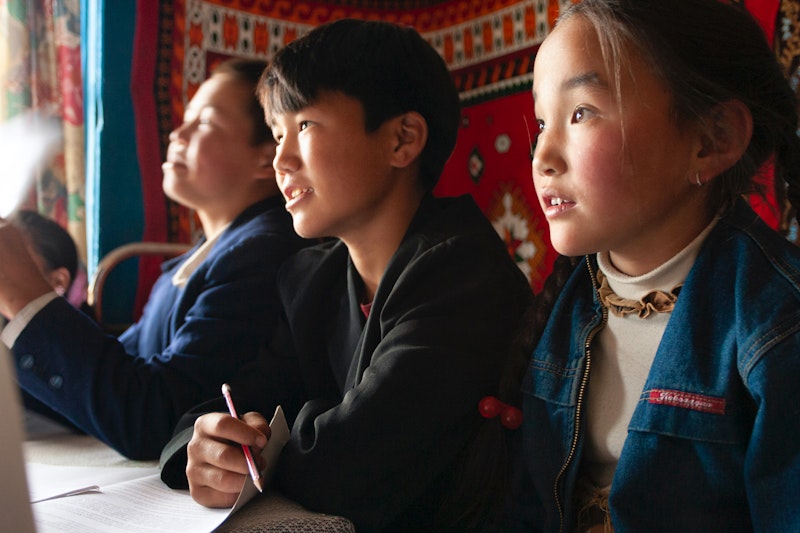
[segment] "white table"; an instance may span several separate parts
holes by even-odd
[[[48,465],[126,468],[157,468],[157,461],[135,461],[128,459],[95,438],[70,432],[27,412],[26,418],[29,434],[22,447],[26,463],[35,463]],[[312,512],[274,491],[269,490],[252,500],[215,531],[227,533],[305,532],[356,533],[353,524],[346,518]]]

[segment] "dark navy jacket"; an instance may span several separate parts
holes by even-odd
[[[223,381],[242,393],[257,377],[262,365],[259,349],[271,335],[280,312],[275,279],[280,264],[304,242],[295,234],[280,195],[250,206],[228,227],[182,289],[171,285],[172,274],[195,249],[162,265],[164,271],[153,288],[140,321],[117,338],[106,334],[89,318],[60,297],[52,301],[34,317],[12,346],[21,389],[89,434],[94,435],[127,456],[136,459],[155,459],[169,438],[180,415],[199,402],[219,395]]]

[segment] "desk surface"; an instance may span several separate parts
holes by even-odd
[[[26,413],[26,424],[29,434],[23,445],[23,452],[27,463],[35,463],[68,466],[119,467],[157,467],[157,461],[135,461],[128,459],[95,438],[86,435],[73,433],[34,414]],[[268,490],[262,495],[256,497],[219,527],[216,531],[227,533],[306,532],[355,533],[355,528],[350,521],[342,517],[312,512],[274,491]]]
[[[56,426],[37,426],[37,433],[29,434],[23,445],[23,451],[26,462],[35,463],[67,466],[120,467],[149,467],[158,466],[158,461],[134,461],[125,457],[95,438],[84,434],[75,433]],[[30,421],[36,416],[26,413],[26,423],[30,429]],[[37,425],[42,421],[36,420]]]

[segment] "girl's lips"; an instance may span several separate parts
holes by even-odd
[[[546,217],[554,217],[570,209],[576,205],[575,203],[562,197],[556,196],[546,196],[541,199]]]

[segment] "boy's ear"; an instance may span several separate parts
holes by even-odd
[[[411,111],[397,117],[393,133],[392,142],[394,143],[390,162],[393,167],[402,168],[407,167],[416,160],[423,150],[427,142],[428,130],[427,123],[423,116],[417,112]]]
[[[701,148],[697,154],[699,166],[699,178],[702,183],[706,183],[738,162],[746,151],[752,136],[753,124],[752,115],[748,107],[742,102],[738,100],[730,100],[716,106],[710,113],[708,122],[704,125],[701,134]]]

